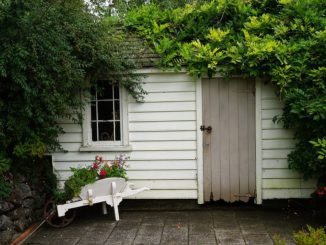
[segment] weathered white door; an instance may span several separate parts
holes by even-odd
[[[255,84],[253,80],[241,78],[223,79],[219,77],[214,79],[203,79],[203,125],[200,127],[203,133],[204,173],[204,197],[205,201],[221,199],[230,202],[239,201],[237,200],[247,201],[249,196],[253,196],[255,192],[255,93]]]

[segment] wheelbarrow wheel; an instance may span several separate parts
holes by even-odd
[[[55,228],[62,228],[68,226],[74,219],[76,215],[76,210],[70,210],[62,217],[58,217],[57,211],[56,204],[53,198],[49,198],[45,204],[43,212],[44,219],[46,219],[46,222],[51,226]]]

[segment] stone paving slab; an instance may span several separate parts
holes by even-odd
[[[78,212],[77,217],[71,225],[65,228],[57,229],[45,225],[25,242],[26,245],[38,244],[51,245],[125,245],[125,244],[136,245],[146,244],[153,245],[199,245],[222,244],[239,245],[266,245],[273,244],[273,235],[278,234],[286,240],[289,244],[294,244],[291,238],[293,232],[303,228],[308,224],[314,226],[326,226],[324,217],[309,213],[304,215],[290,213],[280,210],[276,211],[264,210],[260,208],[242,209],[225,208],[222,210],[203,209],[179,211],[121,211],[120,216],[121,220],[116,223],[112,212],[107,215],[102,215],[100,210],[93,207]]]

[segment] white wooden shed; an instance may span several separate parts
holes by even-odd
[[[315,181],[303,181],[299,174],[288,169],[287,156],[294,144],[292,131],[283,129],[281,125],[272,123],[273,116],[282,114],[282,106],[272,86],[262,83],[259,79],[253,80],[244,79],[239,77],[225,80],[220,77],[199,79],[191,77],[184,72],[166,72],[152,68],[138,70],[145,75],[144,88],[148,93],[144,103],[137,103],[122,90],[112,89],[111,100],[96,101],[86,109],[84,121],[82,125],[67,121],[60,122],[66,133],[60,136],[59,140],[66,152],[52,153],[53,164],[62,186],[71,173],[69,167],[76,167],[92,163],[96,155],[100,155],[107,159],[113,159],[117,153],[125,153],[130,156],[128,174],[129,180],[137,186],[145,186],[151,189],[134,197],[140,199],[197,199],[199,204],[211,199],[216,200],[222,199],[229,201],[246,200],[248,195],[255,196],[258,204],[267,199],[284,198],[308,198],[315,185]],[[109,108],[113,104],[113,114],[119,111],[119,115],[106,121],[97,116],[97,111],[103,111],[104,101]],[[106,133],[104,123],[109,121],[114,129]],[[115,107],[115,100],[119,100],[120,106]],[[94,135],[102,137],[102,141]]]

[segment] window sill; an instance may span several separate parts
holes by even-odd
[[[82,152],[121,152],[132,151],[132,146],[130,145],[126,145],[124,146],[83,146],[79,148],[79,151]]]

